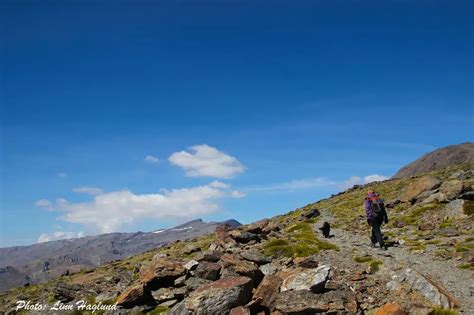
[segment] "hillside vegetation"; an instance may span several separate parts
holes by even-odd
[[[93,269],[85,270],[53,280],[47,283],[14,289],[0,295],[0,311],[13,311],[17,300],[28,300],[32,303],[53,304],[57,301],[73,305],[79,300],[85,300],[89,303],[118,304],[117,311],[100,311],[94,313],[208,314],[284,314],[349,313],[402,314],[418,312],[425,314],[439,314],[474,313],[474,303],[468,292],[474,269],[474,231],[473,227],[474,207],[474,169],[472,164],[464,164],[408,178],[398,178],[351,188],[346,191],[282,215],[233,229],[224,225],[218,226],[215,233],[170,245]],[[390,222],[382,228],[390,249],[385,252],[369,246],[369,227],[365,221],[363,202],[367,189],[373,189],[385,199]],[[325,239],[318,230],[325,220],[331,223],[333,237]]]

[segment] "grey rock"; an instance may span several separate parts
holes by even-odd
[[[245,251],[241,252],[240,256],[246,260],[253,262],[254,262],[259,265],[267,264],[271,262],[272,260],[271,258],[264,255],[257,251],[253,250],[248,250],[250,251]]]
[[[261,270],[264,275],[272,275],[276,273],[277,269],[277,268],[274,264],[270,263],[269,264],[261,265],[259,269]]]
[[[328,279],[331,268],[329,265],[323,265],[319,267],[314,269],[306,269],[302,270],[296,269],[290,275],[283,279],[283,282],[281,288],[281,292],[292,290],[310,290],[316,293],[323,291],[326,283]]]

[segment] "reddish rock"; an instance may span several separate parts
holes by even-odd
[[[148,300],[149,301],[153,299],[148,291],[146,291],[143,285],[139,284],[128,288],[122,293],[118,296],[116,301],[117,305],[121,306],[125,308],[131,308],[137,305],[145,304]]]
[[[220,224],[216,227],[215,232],[216,240],[218,244],[225,248],[231,247],[236,245],[237,242],[233,239],[231,238],[229,233],[232,229],[232,227],[226,224]]]
[[[237,307],[236,307],[232,309],[231,308],[229,315],[251,315],[251,313],[249,309],[245,307],[241,306]]]
[[[139,273],[140,281],[144,284],[151,289],[157,289],[161,287],[167,286],[173,283],[173,281],[186,273],[186,270],[183,266],[182,262],[177,260],[172,259],[167,257],[155,257],[152,261],[145,263],[140,269]]]
[[[271,311],[273,308],[275,300],[278,295],[279,291],[282,281],[279,277],[272,275],[266,275],[256,289],[253,295],[253,299],[261,299],[260,305],[264,306]]]
[[[359,309],[359,304],[356,296],[354,295],[350,295],[344,304],[345,310],[351,314],[357,314],[357,313]]]
[[[225,314],[235,307],[244,305],[250,301],[252,290],[252,280],[247,277],[227,277],[200,287],[191,293],[186,300],[186,308],[192,311],[197,315],[218,314]]]
[[[318,266],[318,262],[315,256],[311,256],[307,257],[298,257],[293,260],[294,264],[298,267],[307,268],[317,268]]]
[[[239,275],[248,277],[252,279],[254,286],[258,285],[263,277],[263,274],[255,263],[239,259],[237,256],[230,254],[224,254],[221,258],[222,269],[221,273],[223,277],[230,275]]]
[[[374,313],[374,315],[406,315],[407,313],[396,303],[388,303],[377,309]]]
[[[358,281],[365,280],[367,277],[365,275],[366,272],[364,271],[358,271],[352,278],[351,280],[354,281]]]

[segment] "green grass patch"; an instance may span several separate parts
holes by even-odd
[[[355,258],[354,256],[354,261],[358,263],[363,263],[370,262],[372,261],[372,257],[370,256],[356,256]]]
[[[454,226],[454,223],[452,218],[446,218],[448,219],[444,219],[442,223],[438,226],[441,228],[446,228]]]
[[[152,315],[157,315],[166,314],[168,310],[168,307],[164,306],[157,306],[156,308],[151,311],[145,314]]]
[[[380,270],[380,266],[384,263],[382,261],[378,260],[374,260],[369,263],[369,265],[375,273],[376,272]]]
[[[263,246],[262,250],[265,255],[273,257],[306,257],[317,253],[321,250],[337,250],[337,246],[328,242],[324,241],[318,239],[310,223],[303,222],[301,223],[293,224],[286,229],[285,239],[276,239],[267,241]]]
[[[441,308],[435,307],[430,314],[433,315],[459,315],[459,313],[453,310]]]
[[[465,239],[465,242],[473,242],[474,241],[474,237],[469,237]]]
[[[436,239],[431,239],[433,240],[429,240],[425,242],[425,244],[432,245],[437,245],[442,242],[440,241],[442,240]]]
[[[465,263],[467,264],[462,264],[458,266],[459,269],[468,270],[474,270],[474,263]]]
[[[474,244],[458,244],[456,245],[455,246],[455,251],[458,252],[466,252],[474,249]]]

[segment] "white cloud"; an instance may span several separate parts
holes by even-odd
[[[85,236],[83,232],[70,232],[59,231],[49,234],[44,233],[40,235],[37,241],[39,243],[63,239],[68,239],[81,237]]]
[[[368,183],[378,181],[383,181],[389,179],[389,177],[381,175],[375,174],[371,175],[369,175],[365,177],[364,178],[365,183]]]
[[[183,151],[173,153],[169,158],[170,163],[180,167],[185,170],[187,176],[194,177],[200,177],[231,178],[245,171],[245,168],[236,158],[226,154],[213,147],[204,144],[202,145],[196,145],[189,148],[189,152]]]
[[[339,184],[338,186],[339,188],[344,190],[352,187],[355,185],[361,185],[377,181],[381,181],[389,179],[389,177],[382,175],[377,174],[373,174],[371,175],[365,176],[364,178],[358,177],[360,176],[353,176]]]
[[[219,181],[214,181],[210,183],[209,186],[213,188],[227,189],[231,187],[230,185]]]
[[[103,191],[102,189],[97,187],[92,187],[85,186],[81,187],[73,188],[72,192],[81,193],[92,195],[98,195],[103,193]]]
[[[45,199],[39,199],[41,200],[37,200],[35,203],[36,206],[42,208],[49,210],[53,210],[52,204],[49,200]]]
[[[66,178],[68,176],[67,173],[61,172],[56,175],[61,178]]]
[[[236,190],[235,190],[231,192],[231,196],[234,198],[242,198],[246,196],[246,194],[240,191]]]
[[[320,187],[330,186],[335,184],[335,182],[331,181],[326,178],[322,177],[316,177],[312,178],[308,178],[293,180],[286,182],[278,183],[263,185],[251,186],[244,189],[246,191],[293,191],[298,190],[309,189],[313,188]]]
[[[214,182],[210,184],[188,188],[166,190],[162,190],[158,193],[146,194],[135,194],[127,190],[104,193],[97,195],[89,202],[71,203],[62,198],[57,199],[54,207],[50,202],[51,208],[64,214],[59,219],[69,222],[81,224],[102,233],[118,231],[125,224],[129,224],[146,219],[189,219],[212,213],[220,210],[218,199],[229,197],[238,198],[243,197],[226,190],[229,186],[219,182]]]
[[[147,155],[144,159],[145,162],[152,163],[157,163],[159,162],[159,158],[156,157],[151,155]]]

